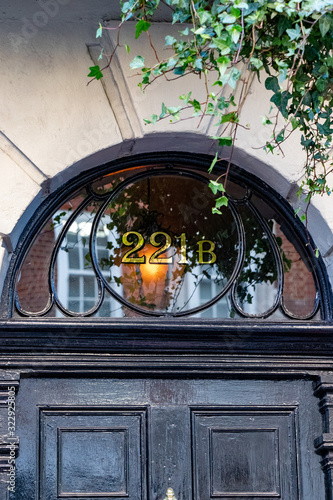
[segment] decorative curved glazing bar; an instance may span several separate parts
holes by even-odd
[[[278,310],[289,319],[309,319],[315,316],[320,306],[319,293],[315,297],[313,311],[298,315],[286,307],[284,299],[284,262],[281,255],[282,251],[268,223],[251,200],[252,192],[247,188],[243,198],[228,197],[228,206],[223,208],[223,215],[211,215],[215,200],[209,200],[208,178],[196,172],[186,171],[174,168],[148,169],[124,180],[117,178],[119,182],[112,188],[113,176],[108,182],[108,192],[102,194],[95,191],[90,183],[86,187],[86,194],[83,200],[63,223],[51,254],[48,276],[49,299],[47,305],[40,311],[29,312],[20,303],[19,292],[15,292],[15,306],[18,314],[27,317],[46,316],[55,306],[64,316],[77,317],[89,317],[101,311],[106,292],[122,307],[138,315],[157,317],[163,316],[182,317],[201,313],[216,306],[222,300],[229,300],[234,313],[244,318],[268,318]],[[59,296],[57,273],[61,272],[57,259],[72,226],[76,224],[83,213],[88,213],[92,222],[88,237],[89,243],[88,258],[97,287],[94,305],[85,311],[72,311]],[[272,302],[264,311],[249,312],[244,309],[244,300],[251,302],[252,298],[240,300],[238,290],[247,271],[251,272],[251,255],[252,249],[247,241],[247,229],[251,225],[251,216],[257,227],[261,248],[266,248],[272,262],[274,279],[262,276],[263,283],[270,282]],[[113,239],[108,242],[105,251],[108,257],[99,258],[97,247],[101,227],[106,227]],[[202,300],[202,283],[208,284],[216,291]],[[247,228],[244,224],[242,210],[248,210]],[[147,269],[153,277],[147,282],[144,276]],[[170,201],[170,192],[175,194],[174,206]],[[258,280],[254,285],[248,284],[254,289],[262,281]],[[106,275],[105,267],[110,274]]]
[[[139,307],[131,303],[122,297],[111,288],[101,271],[96,254],[96,233],[102,216],[106,209],[112,202],[120,192],[126,188],[128,184],[132,184],[140,180],[148,179],[154,176],[173,175],[187,177],[199,180],[205,184],[208,184],[207,179],[197,174],[174,170],[172,173],[168,169],[167,171],[147,172],[137,175],[133,178],[122,183],[116,188],[100,208],[93,222],[92,235],[90,239],[90,252],[95,272],[99,277],[110,294],[125,306],[141,314],[152,316],[171,316],[178,317],[192,315],[200,312],[210,307],[220,300],[228,291],[231,287],[234,281],[240,272],[244,258],[245,237],[242,222],[231,201],[228,205],[233,215],[237,230],[238,236],[238,250],[237,261],[231,276],[227,283],[219,294],[215,297],[201,306],[193,308],[187,311],[171,313],[167,312],[164,313],[152,311],[146,311]]]
[[[250,314],[245,312],[240,305],[236,297],[236,292],[239,280],[238,277],[234,282],[231,294],[231,298],[233,306],[240,315],[247,318],[266,318],[273,314],[279,306],[282,294],[284,277],[283,272],[283,265],[280,250],[274,237],[271,232],[267,222],[263,219],[258,211],[250,201],[251,193],[242,200],[243,203],[247,205],[259,223],[264,233],[267,237],[274,256],[277,269],[277,274],[278,288],[273,305],[267,310],[259,314]]]
[[[50,294],[47,305],[41,311],[35,312],[30,312],[23,309],[20,303],[20,302],[17,290],[15,293],[15,306],[17,311],[21,316],[26,317],[42,317],[47,315],[51,310],[54,305],[54,298],[53,294]]]
[[[79,206],[76,210],[69,218],[65,224],[58,237],[54,250],[52,254],[49,272],[49,284],[55,303],[61,312],[62,312],[66,315],[74,317],[88,317],[96,313],[101,306],[104,298],[104,288],[103,284],[97,275],[98,297],[94,306],[86,312],[79,313],[71,311],[62,304],[58,296],[55,284],[55,268],[57,256],[60,248],[70,227],[75,220],[90,204],[96,197],[92,194],[88,194],[88,196]]]
[[[283,293],[281,294],[280,301],[280,306],[281,310],[285,316],[291,319],[300,320],[298,319],[307,320],[313,318],[317,313],[319,309],[320,305],[320,301],[319,294],[320,293],[316,292],[314,308],[313,309],[309,314],[301,316],[301,317],[294,314],[290,311],[288,310],[284,304]]]

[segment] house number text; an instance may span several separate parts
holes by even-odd
[[[122,241],[123,245],[133,247],[125,253],[122,259],[122,263],[127,264],[146,264],[146,256],[133,256],[145,246],[145,242],[143,237],[139,232],[133,231],[128,231],[122,237]],[[164,232],[154,232],[149,239],[149,243],[153,246],[158,248],[149,258],[149,264],[173,264],[173,257],[159,257],[163,254],[172,246],[172,240],[171,236]],[[216,254],[214,253],[215,243],[209,240],[199,240],[197,244],[198,264],[213,264],[216,260]],[[174,239],[180,241],[180,257],[179,264],[188,264],[187,255],[186,234],[182,232],[180,236],[175,236]]]

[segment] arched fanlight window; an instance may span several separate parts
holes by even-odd
[[[111,168],[106,167],[96,176],[91,173],[75,183],[75,188],[67,189],[67,198],[53,202],[52,213],[33,239],[26,239],[14,271],[15,289],[12,315],[18,317],[84,317],[95,316],[112,318],[141,317],[175,317],[218,318],[224,320],[247,318],[287,321],[325,318],[325,301],[314,257],[299,226],[282,200],[259,181],[236,168],[230,173],[226,187],[228,205],[213,210],[216,198],[209,186],[210,181],[223,173],[223,166],[217,175],[207,174],[208,159],[196,158],[190,162],[179,157],[177,161],[154,163],[152,159]]]

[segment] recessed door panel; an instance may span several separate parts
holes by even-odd
[[[45,500],[55,500],[59,498],[74,499],[80,498],[119,499],[138,500],[146,497],[146,410],[112,410],[98,407],[60,409],[56,408],[40,408],[39,428],[40,438],[39,467],[39,498]]]
[[[258,407],[253,406],[235,409],[228,408],[192,409],[193,468],[195,491],[194,498],[199,500],[222,499],[228,499],[232,498],[241,500],[248,499],[254,500],[283,498],[285,500],[293,500],[298,498],[297,469],[297,449],[296,428],[297,408],[289,408],[264,406]]]

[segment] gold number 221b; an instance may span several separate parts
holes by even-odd
[[[146,261],[146,255],[138,256],[137,252],[138,252],[144,247],[145,243],[143,236],[139,232],[133,231],[128,231],[122,237],[122,242],[124,246],[135,246],[127,251],[123,257],[121,262],[124,264],[144,264]],[[150,237],[149,242],[152,246],[159,247],[156,251],[152,253],[149,259],[149,264],[173,264],[173,257],[160,257],[160,255],[166,252],[172,246],[172,240],[171,236],[164,232],[154,232]],[[215,243],[210,240],[201,240],[197,242],[198,264],[212,264],[216,262]],[[186,234],[183,233],[179,236],[175,236],[175,239],[180,240],[180,257],[179,264],[188,264],[187,255]]]

